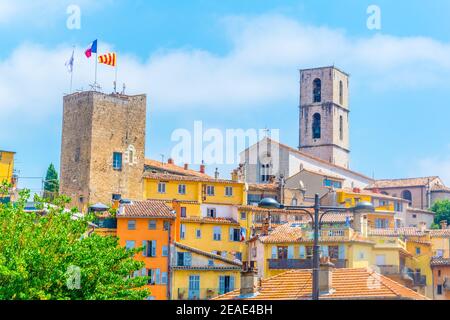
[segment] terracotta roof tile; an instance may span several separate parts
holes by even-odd
[[[397,299],[420,300],[428,300],[425,296],[421,295],[406,287],[392,280],[369,269],[362,268],[360,269],[334,269],[332,275],[333,291],[327,295],[321,295],[320,299],[342,299],[346,300],[359,299],[365,299],[369,300],[376,299]],[[246,299],[255,300],[294,300],[311,299],[312,285],[312,270],[292,270],[262,281],[258,294]],[[226,300],[241,299],[239,290],[236,290],[216,298],[213,300]]]
[[[186,176],[166,173],[162,173],[144,172],[143,177],[149,179],[164,181],[172,180],[175,181],[182,181],[203,182],[207,182],[205,183],[212,182],[216,182],[228,184],[244,184],[239,182],[230,180],[219,179],[215,179],[207,176],[206,177],[192,176]]]
[[[380,188],[388,188],[407,187],[424,186],[428,185],[428,183],[440,178],[437,176],[432,176],[428,177],[409,178],[399,179],[386,179],[376,180],[374,183],[367,187],[367,189]]]
[[[450,260],[449,258],[433,257],[431,260],[431,267],[446,266],[450,266]]]
[[[409,207],[405,209],[409,212],[414,212],[418,213],[429,214],[434,215],[434,212],[433,211],[425,210],[417,208],[415,208]]]
[[[278,192],[279,190],[279,184],[277,183],[266,183],[268,184],[260,183],[248,183],[249,191],[259,191]]]
[[[174,164],[166,163],[162,163],[162,162],[150,159],[145,159],[146,172],[147,171],[152,169],[152,168],[170,173],[177,174],[179,174],[189,176],[193,176],[211,178],[209,175],[191,169],[185,170],[184,167],[178,166]]]
[[[125,204],[121,206],[117,215],[118,218],[125,217],[139,217],[168,218],[175,219],[175,214],[171,208],[164,203],[166,202],[159,200],[149,200],[145,201],[134,201],[130,204]]]
[[[437,229],[435,230],[430,230],[430,236],[434,238],[446,238],[450,237],[450,229]]]
[[[450,188],[445,186],[441,184],[436,184],[432,186],[431,190],[435,192],[450,192]]]
[[[405,228],[391,229],[393,228],[387,229],[372,229],[374,228],[369,229],[368,234],[371,236],[385,236],[389,237],[408,236],[423,236],[427,233],[421,231],[420,229],[412,227],[403,227]]]

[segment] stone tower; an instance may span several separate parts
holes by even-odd
[[[349,156],[350,152],[349,141],[349,75],[334,67],[319,68],[300,70],[300,111],[299,150],[306,153],[342,167],[349,168]]]
[[[142,176],[144,168],[145,154],[146,102],[146,95],[129,96],[116,94],[107,95],[99,92],[88,91],[64,96],[64,103],[61,157],[60,193],[72,197],[71,205],[77,207],[84,213],[90,205],[100,202],[106,205],[111,205],[113,201],[122,198],[138,200],[143,197],[143,183]]]

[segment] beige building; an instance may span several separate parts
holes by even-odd
[[[450,199],[450,188],[446,187],[441,179],[437,176],[431,176],[429,177],[410,178],[400,179],[389,179],[377,180],[366,188],[368,189],[375,190],[378,190],[383,193],[396,197],[400,197],[409,201],[410,206],[424,210],[431,208],[431,207],[436,200],[443,199]]]
[[[145,157],[146,95],[129,96],[116,94],[109,95],[98,92],[88,91],[64,96],[63,124],[61,154],[61,174],[60,193],[71,197],[72,205],[85,212],[90,205],[100,202],[109,205],[115,200],[122,198],[127,198],[138,200],[143,198],[143,188],[142,179]]]

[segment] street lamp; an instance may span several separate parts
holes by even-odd
[[[368,202],[359,202],[355,207],[349,208],[326,206],[320,206],[320,199],[317,193],[315,197],[314,205],[310,206],[285,206],[279,203],[275,200],[271,198],[263,198],[258,205],[259,207],[267,209],[283,209],[295,211],[301,211],[309,215],[314,225],[314,236],[313,259],[313,277],[312,300],[319,300],[320,291],[319,290],[319,270],[320,266],[319,261],[319,252],[320,248],[319,244],[319,230],[322,223],[322,218],[327,214],[331,212],[344,212],[351,211],[355,213],[358,212],[374,212],[374,207],[372,203]],[[308,210],[309,209],[314,209],[314,215]],[[321,210],[322,214],[320,215]]]

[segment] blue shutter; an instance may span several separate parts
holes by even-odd
[[[184,266],[191,266],[192,262],[192,256],[190,252],[185,252],[184,255]]]
[[[161,283],[160,274],[160,269],[156,269],[155,272],[156,270],[155,275],[155,282],[156,284],[160,284]]]
[[[234,241],[234,228],[230,227],[229,230],[229,239],[230,241]]]
[[[301,245],[300,248],[299,252],[300,258],[301,259],[305,259],[306,257],[306,250],[304,245]]]
[[[293,259],[294,257],[294,246],[288,246],[288,259]]]
[[[219,294],[221,295],[225,293],[225,277],[223,276],[219,276]]]
[[[146,257],[147,255],[147,241],[143,241],[142,243],[143,249],[143,256]]]
[[[272,246],[272,254],[271,252],[272,259],[277,259],[277,248],[276,246]]]
[[[155,273],[153,269],[150,269],[150,284],[154,284],[155,282]]]
[[[329,247],[327,246],[322,246],[323,257],[328,257],[329,255]]]
[[[230,276],[230,291],[233,291],[234,289],[235,282],[235,278],[234,276]]]
[[[345,245],[341,245],[339,246],[338,259],[342,260],[345,259],[346,254]]]
[[[156,240],[152,240],[154,241],[150,241],[152,242],[151,255],[152,257],[156,257],[156,247],[157,243]]]

